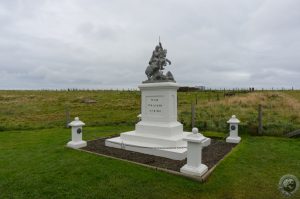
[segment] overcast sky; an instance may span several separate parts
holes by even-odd
[[[164,48],[168,50],[168,58],[172,61],[172,65],[165,68],[172,72],[177,82],[182,85],[201,85],[218,88],[229,87],[289,87],[300,88],[300,0],[186,0],[143,0],[48,0],[0,0],[0,89],[76,88],[136,88],[146,77],[144,72],[155,46],[160,36]]]

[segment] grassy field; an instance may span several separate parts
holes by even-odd
[[[197,102],[196,124],[201,130],[205,130],[205,135],[225,138],[227,131],[226,122],[232,114],[236,114],[242,122],[241,127],[242,141],[214,171],[207,182],[203,184],[192,180],[143,167],[70,149],[65,147],[71,136],[70,129],[65,128],[66,124],[66,108],[70,111],[71,117],[79,116],[86,124],[83,134],[85,141],[117,134],[133,129],[140,111],[140,93],[135,91],[6,91],[0,91],[0,198],[133,198],[248,198],[283,198],[278,189],[278,182],[282,175],[289,174],[300,176],[300,139],[292,139],[264,136],[249,136],[256,133],[257,121],[257,105],[262,103],[264,110],[264,135],[281,135],[289,131],[300,128],[299,123],[300,91],[273,92],[269,91],[248,93],[239,93],[231,97],[225,97],[221,91],[213,91],[178,93],[178,120],[184,124],[185,129],[190,130],[191,115],[190,110],[192,102]],[[300,198],[299,191],[291,198]]]
[[[207,182],[203,184],[192,180],[124,162],[70,149],[65,147],[70,137],[70,129],[54,128],[50,129],[19,131],[5,131],[0,133],[0,198],[119,198],[203,198],[207,199],[214,198],[230,199],[255,198],[270,198],[275,199],[283,198],[277,187],[281,176],[289,173],[300,177],[299,167],[300,163],[300,140],[274,137],[255,137],[244,135],[242,141],[220,165],[214,171]],[[84,129],[84,139],[88,140],[120,133],[133,127],[126,126],[108,126],[104,127],[88,127]],[[300,198],[300,191],[299,191],[291,198]]]
[[[89,126],[110,126],[114,125],[123,126],[133,126],[137,121],[137,116],[140,112],[140,92],[136,91],[0,91],[0,131],[15,130],[23,130],[62,127],[66,126],[66,110],[70,110],[71,118],[78,116]],[[224,97],[223,91],[203,91],[199,92],[178,92],[178,120],[183,123],[186,130],[190,130],[191,126],[191,102],[196,103],[196,126],[201,130],[227,132],[227,126],[226,122],[233,113],[241,120],[240,131],[242,133],[256,134],[257,130],[257,114],[258,104],[263,104],[263,120],[264,134],[279,136],[289,132],[300,128],[300,91],[261,91],[249,93],[238,93],[234,96],[228,97]]]

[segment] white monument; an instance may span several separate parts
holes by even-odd
[[[202,164],[202,148],[207,146],[211,144],[211,139],[209,138],[204,137],[202,134],[198,133],[198,129],[193,127],[192,132],[194,133],[189,135],[183,139],[187,141],[188,148],[187,155],[187,164],[184,165],[180,170],[180,172],[185,173],[191,175],[202,176],[208,169],[207,165]]]
[[[186,159],[187,143],[182,139],[191,133],[183,132],[183,125],[177,121],[177,92],[179,85],[174,80],[173,76],[169,71],[165,76],[162,71],[166,65],[171,63],[166,57],[166,50],[162,48],[161,43],[156,47],[149,62],[149,65],[145,71],[149,79],[138,86],[141,92],[141,120],[136,125],[134,131],[121,133],[120,137],[112,138],[106,140],[105,145],[110,147],[121,148],[128,150],[179,160]]]
[[[71,129],[72,133],[72,139],[71,141],[67,143],[67,146],[71,148],[75,148],[75,149],[87,146],[87,142],[82,140],[82,126],[83,126],[86,124],[81,121],[80,121],[78,117],[75,117],[75,120],[68,124],[73,128]]]
[[[238,135],[238,125],[240,122],[236,117],[235,115],[231,115],[233,116],[226,122],[229,123],[229,127],[230,133],[229,137],[226,138],[226,142],[231,143],[239,143],[241,139]]]

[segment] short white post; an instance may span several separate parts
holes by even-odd
[[[80,121],[78,117],[75,117],[75,120],[68,124],[72,127],[72,139],[71,141],[67,143],[67,146],[71,148],[75,148],[75,149],[87,146],[87,142],[82,140],[82,126],[83,126],[86,124],[81,121]]]
[[[140,113],[137,117],[139,121],[141,121],[142,115]]]
[[[211,139],[209,138],[204,137],[201,133],[198,133],[198,128],[193,128],[192,130],[193,134],[188,135],[184,140],[187,141],[187,164],[184,165],[180,170],[180,172],[185,173],[190,175],[201,176],[209,169],[206,165],[202,164],[202,148],[207,146],[211,144]]]
[[[231,115],[233,116],[226,122],[229,123],[229,127],[230,133],[229,137],[226,138],[226,142],[231,143],[239,143],[241,139],[238,135],[238,125],[240,122],[236,117],[235,115]]]

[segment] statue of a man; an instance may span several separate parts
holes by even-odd
[[[148,81],[146,82],[163,81],[174,81],[173,75],[169,72],[165,75],[163,74],[164,66],[167,66],[167,64],[171,65],[171,61],[166,58],[167,50],[165,49],[163,49],[161,42],[158,43],[160,44],[156,46],[154,50],[150,59],[148,67],[147,67],[145,72],[148,78]]]

